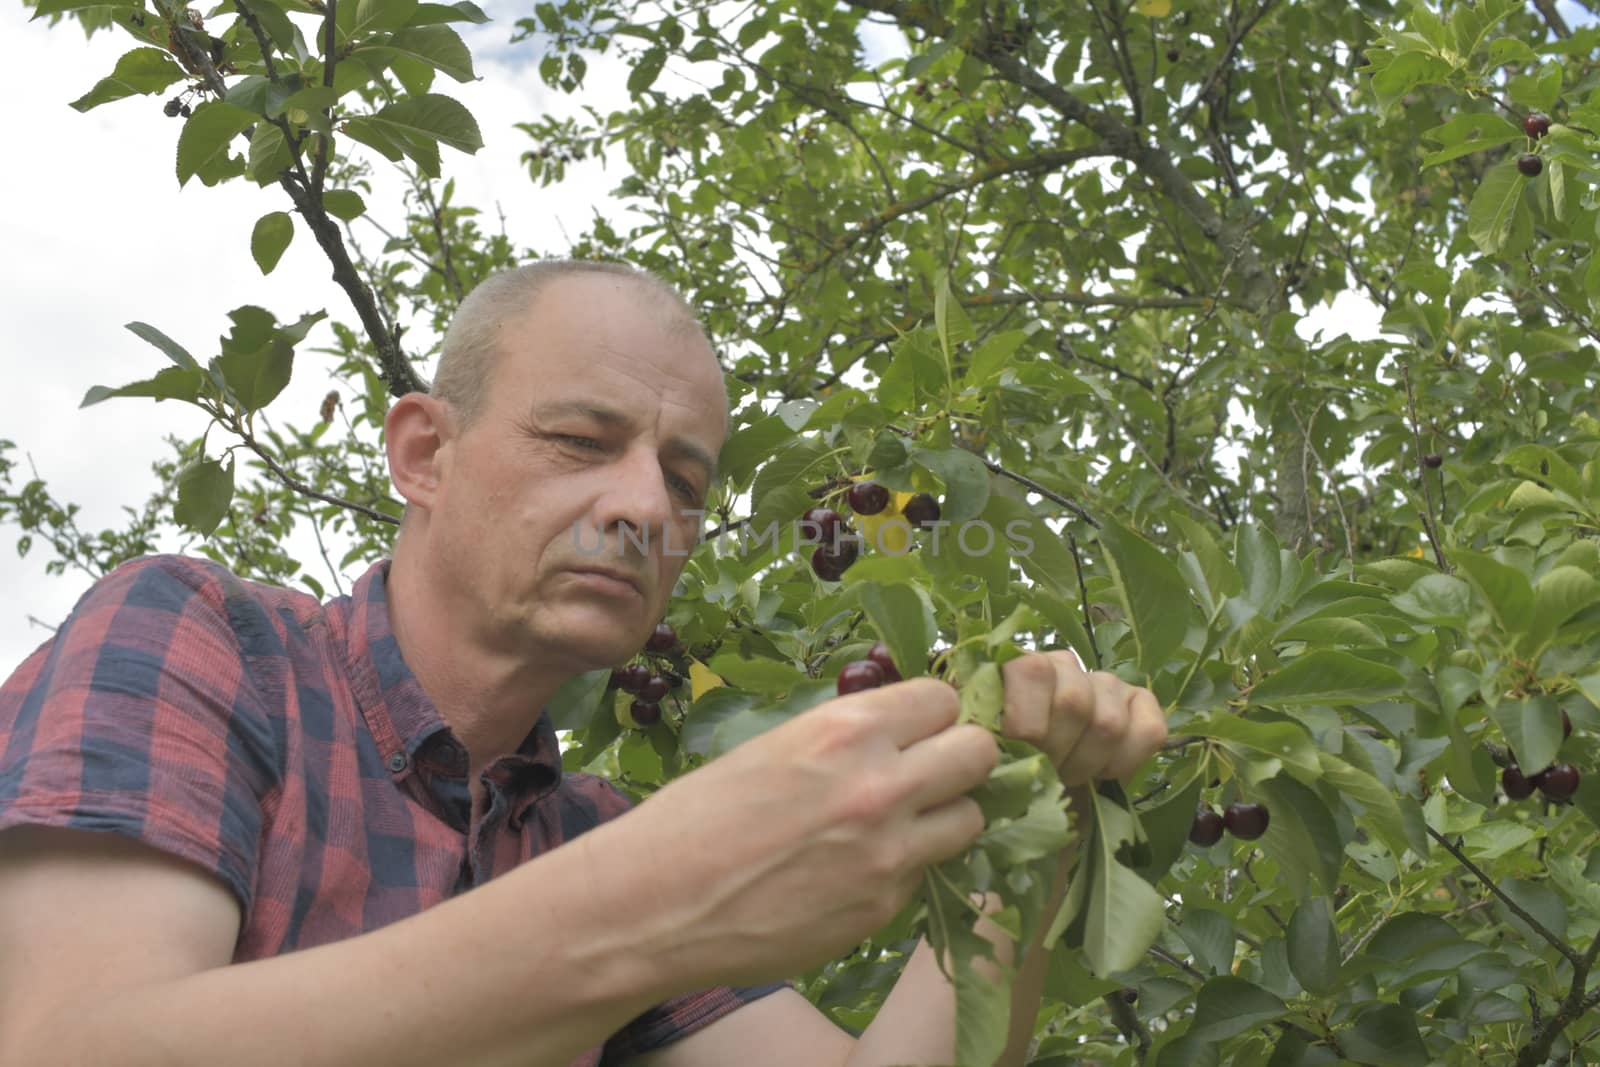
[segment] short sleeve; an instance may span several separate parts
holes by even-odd
[[[744,1005],[784,988],[793,988],[790,982],[743,987],[718,987],[674,997],[645,1011],[606,1041],[600,1063],[602,1067],[618,1067],[634,1057],[685,1037]],[[568,784],[585,796],[587,808],[602,822],[625,813],[631,806],[627,798],[603,779],[587,775],[567,775]],[[566,835],[569,840],[576,828],[568,826]]]
[[[218,567],[178,557],[149,557],[121,566],[92,586],[63,625],[0,688],[0,828],[34,825],[119,833],[201,866],[222,880],[239,900],[243,915],[249,916],[265,797],[279,784],[276,741],[229,618],[242,591],[231,595]]]

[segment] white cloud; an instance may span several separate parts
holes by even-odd
[[[28,150],[0,172],[0,243],[11,251],[0,266],[0,361],[12,388],[0,392],[0,435],[31,456],[57,499],[81,504],[80,526],[93,530],[120,525],[123,505],[137,506],[158,488],[150,464],[170,454],[164,435],[196,436],[205,416],[188,406],[126,398],[79,410],[86,389],[144,378],[166,365],[164,356],[122,328],[127,321],[148,321],[205,360],[228,325],[225,312],[244,303],[260,304],[286,320],[318,307],[349,323],[354,316],[310,234],[301,229],[273,274],[263,278],[248,252],[249,231],[261,213],[290,209],[283,191],[238,180],[213,188],[177,186],[173,157],[181,120],[164,117],[161,97],[128,98],[80,115],[67,106],[105,76],[133,42],[124,33],[102,33],[86,41],[76,25],[27,21],[27,11],[15,5],[0,15],[10,61],[0,66],[0,94],[14,102],[8,117],[10,143]],[[561,186],[542,190],[529,181],[519,158],[530,142],[513,124],[574,103],[551,95],[536,74],[537,55],[531,43],[505,48],[521,9],[507,2],[483,5],[499,21],[462,30],[477,58],[479,81],[462,86],[441,77],[434,89],[455,96],[476,114],[487,146],[473,158],[444,150],[446,173],[457,178],[457,201],[485,209],[484,227],[495,230],[497,204],[515,245],[557,254],[586,229],[596,208],[614,216],[606,197],[621,179],[620,164],[580,163]],[[17,530],[0,529],[0,587],[8,592],[0,618],[0,678],[49,635],[29,615],[53,625],[63,619],[90,582],[82,571],[55,578],[44,573],[47,548],[19,560],[12,548]],[[315,332],[297,360],[294,381],[268,412],[277,420],[309,424],[328,383],[329,360],[307,351],[321,340]],[[592,59],[582,103],[607,111],[627,103],[617,59]],[[381,191],[368,202],[391,232],[401,225],[399,181],[385,160],[373,159]],[[293,547],[303,560],[315,558],[310,536]],[[376,231],[358,226],[357,235],[379,247]]]

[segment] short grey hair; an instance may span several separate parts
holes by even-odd
[[[691,306],[672,285],[649,271],[621,262],[596,260],[552,259],[537,261],[490,276],[478,284],[460,304],[445,335],[438,367],[429,393],[449,403],[465,424],[472,422],[483,409],[500,353],[500,339],[506,323],[524,316],[547,286],[563,277],[588,275],[609,275],[636,281],[667,304],[672,325],[691,331],[705,340],[705,334]]]

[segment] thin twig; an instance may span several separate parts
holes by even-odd
[[[398,526],[401,522],[398,518],[358,503],[318,491],[287,472],[259,442],[242,426],[234,426],[234,430],[244,442],[287,487],[303,495],[331,503],[390,525]]]
[[[1428,486],[1428,470],[1423,461],[1422,443],[1419,424],[1409,372],[1409,365],[1404,365],[1402,370],[1407,402],[1413,434],[1416,459],[1426,510],[1419,513],[1430,541],[1437,564],[1444,573],[1451,573],[1451,568],[1443,550],[1443,545],[1435,523],[1434,515],[1435,511],[1431,492]]]
[[[1094,657],[1097,670],[1103,667],[1103,657],[1099,647],[1087,595],[1080,550],[1073,533],[1069,529],[1068,534],[1069,548],[1073,557],[1077,581],[1079,589],[1082,614]]]

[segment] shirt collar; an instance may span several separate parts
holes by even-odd
[[[349,599],[350,613],[346,629],[346,665],[356,700],[387,769],[397,779],[410,772],[422,749],[450,736],[448,725],[405,662],[394,633],[388,605],[386,582],[391,561],[383,559],[368,569],[356,583]],[[515,753],[497,758],[485,771],[504,791],[510,802],[514,826],[530,804],[559,785],[563,771],[559,744],[548,710],[544,710]]]

